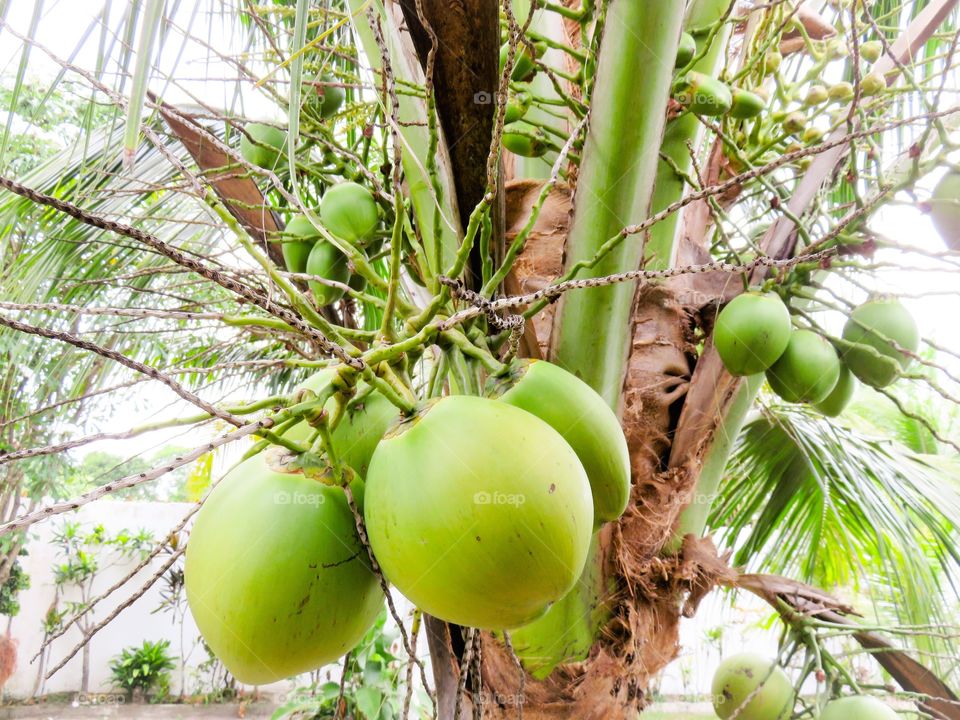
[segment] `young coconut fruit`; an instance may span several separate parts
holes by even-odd
[[[828,417],[836,417],[840,415],[854,397],[858,383],[854,375],[846,365],[841,362],[840,374],[836,386],[825,399],[815,404],[816,408],[824,415]]]
[[[389,431],[376,449],[368,472],[364,512],[370,544],[386,577],[421,610],[448,622],[491,631],[519,627],[538,617],[575,585],[585,564],[593,528],[593,510],[589,481],[575,452],[559,433],[533,414],[496,400],[467,396],[448,396],[430,405],[418,415]]]
[[[306,272],[307,261],[311,251],[319,238],[319,233],[309,219],[302,215],[295,215],[287,225],[284,232],[286,236],[281,247],[282,253],[287,270],[294,273],[302,273]]]
[[[930,201],[931,213],[931,218],[937,231],[948,247],[954,250],[960,251],[960,171],[951,169],[943,177],[935,187]]]
[[[732,89],[732,105],[729,113],[731,117],[738,119],[749,119],[760,115],[766,107],[766,102],[763,97],[753,92],[737,88]]]
[[[261,123],[248,123],[245,127],[246,134],[241,134],[240,147],[240,153],[247,162],[272,171],[276,166],[285,149],[287,136],[286,132],[273,126]]]
[[[354,182],[344,182],[330,188],[322,197],[319,208],[320,221],[335,236],[363,248],[372,239],[379,221],[377,204],[372,194],[363,186]]]
[[[522,119],[529,109],[532,102],[532,95],[527,91],[519,91],[510,98],[505,109],[505,125],[516,122]]]
[[[350,273],[346,256],[330,242],[323,240],[318,240],[314,245],[309,254],[306,265],[306,273],[346,285],[350,277]],[[311,280],[307,282],[318,306],[323,307],[338,301],[345,293],[345,288],[329,285],[319,281]]]
[[[675,69],[679,69],[688,65],[694,57],[697,51],[697,46],[695,38],[690,34],[685,32],[681,34],[675,65]]]
[[[893,709],[878,699],[867,696],[850,696],[828,702],[820,716],[820,720],[898,720],[899,716]]]
[[[689,72],[675,84],[674,88],[676,99],[687,109],[696,115],[713,116],[722,115],[730,111],[733,103],[733,96],[729,87],[718,79],[699,72]]]
[[[308,106],[322,118],[326,119],[336,114],[344,103],[346,96],[344,88],[338,85],[336,79],[331,75],[326,73],[321,76],[319,84],[308,84],[304,89]]]
[[[796,330],[791,335],[786,349],[779,359],[766,371],[767,380],[774,392],[788,402],[801,403],[818,403],[826,399],[838,382],[841,369],[841,362],[833,345],[819,334],[810,330]]]
[[[524,157],[542,157],[549,149],[544,133],[540,128],[521,121],[505,127],[502,137],[503,146],[508,150],[516,155]]]
[[[628,448],[619,420],[607,403],[585,382],[554,364],[538,360],[521,360],[512,365],[509,378],[495,386],[493,391],[499,400],[530,412],[558,431],[577,454],[585,470],[591,486],[596,524],[616,520],[626,510],[631,488],[631,472]]]
[[[718,667],[712,682],[713,705],[717,715],[723,720],[734,717],[738,720],[785,720],[791,716],[795,701],[793,685],[782,669],[768,658],[752,653],[743,653],[724,659]]]
[[[908,353],[916,353],[919,347],[919,331],[912,316],[900,302],[894,299],[878,299],[863,304],[852,312],[843,330],[843,360],[859,380],[874,388],[883,388],[893,383],[913,361]]]
[[[339,460],[348,465],[362,478],[366,478],[373,453],[387,431],[399,419],[399,410],[380,393],[361,383],[358,387],[357,396],[349,401],[339,421],[331,433],[331,442]],[[313,435],[314,429],[304,420],[284,433],[284,437],[299,443],[306,443]],[[332,381],[335,374],[331,371],[321,371],[300,386],[318,392]],[[333,413],[334,405],[332,400],[325,405],[327,412]]]
[[[205,641],[237,679],[250,685],[266,684],[319,667],[340,657],[353,648],[373,624],[383,604],[383,594],[356,533],[354,519],[342,489],[298,474],[280,473],[268,465],[268,450],[243,462],[228,473],[199,510],[186,548],[185,585],[190,610]]]
[[[531,80],[537,72],[537,68],[526,43],[520,43],[515,51],[514,64],[511,75],[511,79],[516,82],[525,82]],[[501,46],[499,58],[499,69],[502,74],[508,57],[509,43],[505,43]],[[533,42],[535,56],[538,60],[544,55],[548,46],[542,42]]]
[[[776,362],[787,347],[791,334],[791,319],[787,307],[777,295],[770,293],[747,292],[738,296],[723,309],[717,319],[713,335],[714,344],[727,371],[736,376],[745,376],[763,372]]]

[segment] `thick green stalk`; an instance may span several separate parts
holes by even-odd
[[[625,226],[647,218],[657,166],[683,14],[683,4],[674,0],[614,0],[608,12],[592,103],[590,128],[583,154],[573,225],[567,243],[567,270],[580,261],[591,259],[605,242]],[[625,283],[567,294],[561,302],[552,349],[552,359],[589,382],[615,409],[619,403],[629,344],[635,285]],[[542,678],[560,663],[585,659],[609,611],[601,599],[608,595],[600,553],[595,543],[577,587],[552,607],[545,616],[511,634],[519,656],[530,671]],[[624,241],[592,269],[596,277],[638,268],[643,258],[643,245],[633,237]]]
[[[706,525],[706,520],[718,492],[731,451],[764,380],[763,374],[749,377],[740,385],[726,415],[715,432],[712,444],[705,453],[694,496],[690,503],[681,513],[675,533],[665,548],[668,553],[678,550],[684,536],[688,534],[700,535]]]
[[[577,190],[574,218],[566,248],[566,266],[591,259],[603,243],[627,225],[643,221],[650,208],[680,32],[685,7],[674,0],[614,0],[608,14],[592,100],[591,119]],[[624,283],[568,294],[560,301],[550,357],[589,383],[615,409],[619,404],[630,341],[630,329],[635,283]],[[643,258],[643,245],[634,238],[625,239],[591,270],[594,277],[637,269]]]
[[[659,163],[650,213],[657,213],[682,198],[686,187],[685,181],[680,173],[687,174],[693,169],[689,146],[696,148],[705,128],[694,115],[687,113],[667,124],[660,152],[663,157]],[[726,24],[718,31],[711,30],[727,10],[731,0],[695,0],[688,11],[686,27],[696,40],[699,60],[689,69],[714,76],[720,68],[730,31],[730,25]],[[676,250],[676,242],[682,213],[674,213],[651,229],[647,238],[646,253],[648,269],[665,269],[672,266]]]

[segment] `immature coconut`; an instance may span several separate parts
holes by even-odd
[[[350,399],[331,435],[331,442],[339,460],[349,466],[362,478],[366,477],[373,452],[386,432],[399,418],[399,411],[387,398],[364,383],[360,383],[355,396]],[[318,394],[332,382],[336,374],[333,370],[326,369],[317,373],[299,385],[296,389],[308,389]],[[302,421],[284,433],[284,437],[298,443],[306,443],[315,435],[315,430],[306,421]],[[325,406],[325,410],[332,415],[335,408],[334,401],[330,399]]]
[[[864,383],[876,388],[883,388],[893,383],[912,362],[911,353],[916,353],[919,347],[919,331],[913,317],[901,303],[894,299],[878,299],[863,304],[852,312],[843,330],[843,360],[855,375]]]
[[[790,339],[791,331],[791,321],[788,309],[777,295],[748,292],[738,296],[723,309],[717,319],[713,335],[714,344],[727,371],[736,376],[752,375],[766,370],[782,355]]]
[[[343,182],[328,189],[320,201],[319,216],[322,223],[331,233],[337,237],[362,247],[372,239],[379,221],[377,204],[372,194],[363,186],[354,182]]]
[[[756,93],[738,88],[732,89],[732,105],[729,113],[731,117],[738,119],[750,119],[762,113],[766,106],[766,100],[761,96]]]
[[[523,360],[515,362],[508,377],[492,390],[499,400],[531,412],[559,432],[577,454],[586,472],[591,486],[596,524],[619,519],[629,502],[631,470],[628,447],[619,420],[608,404],[588,385],[574,375],[549,362],[536,360]]]
[[[679,69],[684,67],[689,64],[696,54],[697,50],[697,44],[695,39],[691,34],[684,32],[681,36],[678,48],[675,64],[675,68]]]
[[[743,653],[724,659],[718,667],[712,682],[713,705],[718,716],[723,720],[734,717],[738,720],[785,720],[791,716],[795,700],[795,693],[791,682],[783,670],[770,659],[751,653]]]
[[[573,587],[583,570],[593,530],[593,510],[589,481],[575,452],[557,431],[531,413],[496,400],[468,396],[451,396],[440,399],[387,434],[377,447],[367,474],[365,516],[370,544],[386,577],[421,610],[448,622],[490,630],[514,629],[535,619]]]
[[[767,380],[774,392],[788,402],[805,403],[818,403],[826,399],[838,382],[841,369],[841,363],[836,351],[830,342],[817,333],[809,330],[796,330],[791,335],[786,349],[779,359],[766,371]]]
[[[287,136],[285,131],[270,125],[259,123],[249,123],[245,127],[246,134],[241,134],[240,147],[240,153],[247,162],[269,170],[275,169],[285,148]]]
[[[820,716],[820,720],[900,720],[898,713],[881,701],[875,698],[867,696],[850,696],[831,701],[827,704]]]
[[[685,74],[675,85],[674,91],[677,101],[694,114],[706,116],[717,116],[722,115],[730,111],[733,104],[733,96],[729,87],[721,81],[711,76],[698,72],[692,71]]]
[[[855,394],[858,383],[854,375],[846,365],[841,363],[840,373],[837,383],[834,388],[825,399],[815,404],[816,408],[827,417],[838,417],[849,404]]]
[[[296,215],[288,223],[284,231],[284,237],[281,248],[287,271],[295,273],[302,273],[306,271],[307,261],[311,251],[319,237],[319,233],[309,219],[302,215]]]
[[[187,545],[185,567],[186,596],[193,616],[207,644],[239,681],[253,685],[269,683],[320,667],[341,657],[359,642],[376,619],[384,597],[356,532],[354,519],[343,490],[299,474],[282,473],[269,466],[266,451],[241,463],[227,474],[199,510]]]
[[[521,157],[541,157],[546,154],[549,148],[545,134],[540,128],[525,122],[520,121],[504,127],[502,141],[504,148]]]
[[[949,248],[960,251],[960,171],[951,169],[943,177],[935,187],[930,201],[931,213],[931,218],[936,229],[943,240]]]
[[[346,96],[344,88],[337,84],[337,80],[331,74],[322,74],[319,84],[311,84],[305,85],[303,91],[306,96],[305,102],[324,119],[331,117],[337,113],[344,102]]]
[[[351,277],[346,256],[331,243],[325,240],[319,240],[314,245],[309,254],[306,265],[306,273],[345,285]],[[318,306],[323,307],[338,301],[345,293],[344,288],[324,283],[318,280],[309,280],[308,285]]]

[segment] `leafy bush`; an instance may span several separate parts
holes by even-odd
[[[169,671],[175,667],[174,659],[168,652],[170,643],[167,639],[156,642],[146,641],[139,647],[126,648],[110,662],[113,683],[129,692],[139,688],[146,694],[155,687],[169,687]]]

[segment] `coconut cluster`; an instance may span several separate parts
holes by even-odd
[[[727,371],[736,376],[748,376],[763,372],[772,390],[787,402],[812,404],[827,416],[838,416],[854,396],[858,380],[874,388],[884,388],[896,381],[911,364],[919,345],[919,334],[915,321],[903,305],[893,299],[874,299],[851,311],[841,338],[831,341],[811,329],[794,329],[788,308],[778,295],[771,293],[747,292],[734,299],[718,315],[712,340]]]
[[[260,685],[315,668],[350,651],[373,625],[384,601],[381,576],[425,612],[451,623],[497,632],[530,624],[573,589],[583,570],[595,529],[625,512],[630,492],[630,465],[626,441],[617,417],[601,397],[577,377],[546,361],[518,360],[489,382],[484,397],[455,395],[433,400],[405,418],[385,397],[362,384],[344,408],[335,370],[322,370],[294,391],[294,399],[324,405],[281,431],[284,438],[313,448],[325,417],[340,417],[320,454],[292,454],[275,446],[243,461],[225,476],[198,512],[186,553],[185,576],[188,602],[204,639],[240,681]]]
[[[794,684],[784,670],[773,660],[754,653],[742,653],[724,659],[717,668],[712,683],[713,704],[717,716],[723,720],[786,720],[793,715],[796,698]],[[822,707],[819,717],[823,720],[895,720],[899,716],[893,709],[878,699],[867,696],[848,696],[830,700]]]

